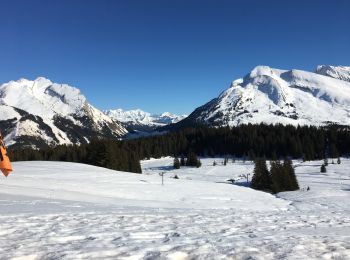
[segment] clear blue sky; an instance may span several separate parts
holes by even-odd
[[[256,66],[261,64],[283,69],[297,68],[313,71],[317,64],[350,65],[350,1],[330,0],[259,1],[189,0],[121,0],[90,0],[42,0],[0,0],[0,83],[14,79],[25,78],[33,79],[41,75],[59,83],[66,83],[78,87],[93,105],[101,109],[118,108],[129,109],[138,108],[155,113],[166,111],[177,113],[190,113],[193,109],[215,97],[222,91],[227,88],[232,80],[243,76]]]

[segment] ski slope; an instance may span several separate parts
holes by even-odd
[[[202,159],[202,168],[190,168],[172,169],[172,157],[142,161],[143,174],[119,172],[82,164],[55,162],[14,162],[14,174],[0,180],[0,259],[198,259],[299,259],[350,259],[350,178],[349,174],[350,160],[342,159],[342,164],[329,164],[326,175],[319,172],[321,162],[294,162],[301,191],[280,193],[276,196],[246,188],[246,180],[240,175],[251,173],[253,169],[252,163],[239,161],[222,165],[223,158]],[[237,179],[237,185],[230,184],[227,179]],[[160,172],[164,172],[164,185],[161,185]],[[217,166],[212,166],[215,159]],[[173,178],[176,173],[179,179]],[[309,185],[310,191],[305,190]]]

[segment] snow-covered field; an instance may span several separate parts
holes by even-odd
[[[57,162],[14,162],[14,173],[7,178],[0,178],[0,259],[206,259],[350,259],[350,160],[342,159],[342,165],[330,164],[325,175],[319,172],[321,162],[294,162],[301,191],[281,193],[275,196],[247,188],[245,179],[238,176],[253,172],[253,163],[238,161],[222,165],[222,159],[216,158],[217,166],[213,166],[214,159],[202,159],[202,168],[190,168],[172,169],[172,157],[142,161],[143,174],[124,173],[81,164]],[[230,184],[227,179],[239,179],[236,185]],[[163,187],[159,173],[165,172]],[[176,173],[180,179],[172,178]]]

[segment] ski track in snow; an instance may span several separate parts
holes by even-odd
[[[224,166],[220,165],[222,159],[216,159],[218,166],[212,166],[213,159],[202,159],[203,168],[185,168],[178,170],[171,170],[172,158],[164,158],[142,162],[143,175],[121,173],[111,175],[112,171],[84,165],[46,162],[23,162],[15,163],[15,173],[8,178],[0,181],[0,239],[0,259],[228,259],[350,259],[350,177],[348,172],[350,160],[343,159],[341,165],[328,165],[326,175],[319,172],[320,162],[294,163],[301,188],[311,187],[310,191],[303,190],[278,194],[278,198],[247,188],[218,183],[241,174],[251,172],[253,167],[251,163],[236,162]],[[175,195],[172,187],[179,188],[187,183],[186,189],[192,189],[185,194],[198,198],[185,198],[183,208]],[[231,195],[225,191],[231,187],[233,195],[250,204],[241,209],[242,202],[224,200]],[[160,186],[159,171],[166,171],[165,186]],[[95,201],[78,189],[79,184],[86,187],[86,193],[96,197]],[[152,195],[144,200],[142,191],[148,187]],[[196,186],[207,189],[207,197],[195,189]],[[31,176],[38,179],[36,186],[32,187]],[[71,186],[64,188],[65,181],[72,181]],[[51,178],[43,173],[51,168]],[[68,168],[74,169],[68,175],[64,175]],[[156,200],[159,196],[159,188],[163,193],[163,197]],[[223,193],[215,193],[218,188],[224,189]],[[176,173],[181,180],[171,178]],[[251,193],[256,197],[257,201],[251,200]],[[244,185],[244,180],[239,180],[238,185]],[[85,172],[86,179],[79,181]],[[100,187],[105,187],[105,192],[101,193]],[[140,198],[136,199],[134,195],[140,193]],[[194,208],[187,207],[193,202]],[[32,193],[32,197],[27,193],[27,189]],[[217,202],[216,208],[212,200]]]

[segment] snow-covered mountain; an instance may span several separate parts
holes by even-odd
[[[340,66],[335,66],[323,65],[319,65],[321,66],[317,66],[316,73],[338,79],[350,82],[350,67]]]
[[[180,115],[182,116],[177,115],[167,112],[162,113],[161,115],[153,114],[143,111],[139,109],[125,111],[121,109],[117,109],[113,110],[108,110],[103,112],[112,118],[125,124],[129,130],[144,131],[151,131],[159,127],[178,122],[186,117],[186,115]]]
[[[172,127],[177,128],[199,124],[214,126],[222,126],[224,125],[233,126],[250,123],[254,124],[263,123],[273,124],[277,123],[297,125],[326,125],[332,123],[343,125],[350,125],[350,74],[350,67],[318,66],[316,72],[310,72],[299,70],[285,70],[275,69],[265,66],[258,66],[243,78],[233,81],[230,87],[222,93],[216,98],[195,110],[189,116]]]
[[[88,103],[85,97],[81,94],[79,89],[63,84],[54,83],[44,77],[40,77],[34,80],[21,79],[17,81],[11,81],[0,86],[0,129],[3,131],[7,145],[42,147],[49,145],[66,144],[76,144],[88,142],[90,138],[98,136],[103,137],[117,138],[127,133],[127,130],[118,122],[112,119]]]

